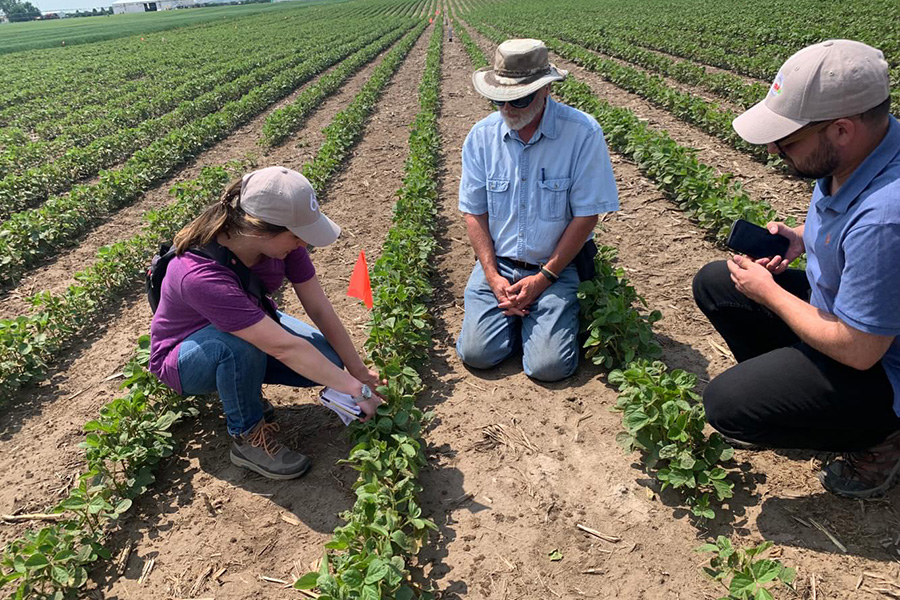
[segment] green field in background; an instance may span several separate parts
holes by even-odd
[[[229,19],[269,11],[294,9],[301,5],[311,5],[339,3],[346,0],[298,0],[268,4],[252,4],[237,6],[217,6],[154,12],[28,22],[24,23],[7,23],[0,25],[0,54],[44,48],[69,46],[161,31],[224,19]]]

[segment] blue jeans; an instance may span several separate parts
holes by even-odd
[[[493,367],[521,348],[523,355],[523,371],[531,378],[547,382],[557,381],[572,375],[577,367],[579,356],[578,332],[579,326],[579,306],[576,294],[580,282],[574,265],[567,266],[559,275],[559,280],[552,284],[529,308],[529,313],[526,317],[505,316],[498,306],[498,302],[486,279],[480,262],[475,265],[465,290],[464,299],[465,316],[456,347],[458,356],[468,366],[481,369]],[[513,283],[538,271],[519,269],[503,259],[498,259],[498,269],[501,276]]]
[[[261,397],[261,387],[263,383],[286,385],[294,387],[311,387],[319,384],[298,374],[281,362],[249,343],[231,334],[220,331],[211,324],[187,337],[180,346],[178,358],[178,370],[184,395],[197,395],[218,392],[225,415],[229,434],[236,436],[249,432],[263,417]],[[298,319],[279,312],[281,325],[289,332],[306,340],[338,367],[343,368],[341,359],[319,331]]]

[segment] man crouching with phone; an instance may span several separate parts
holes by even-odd
[[[693,281],[695,301],[730,347],[739,364],[712,380],[702,395],[709,423],[739,447],[800,448],[844,453],[821,471],[818,478],[829,492],[848,498],[867,498],[885,493],[900,475],[900,333],[900,124],[890,113],[888,66],[879,50],[851,40],[830,40],[800,50],[783,65],[765,99],[735,119],[733,127],[748,143],[767,144],[799,176],[817,180],[805,224],[791,228],[782,223],[767,223],[769,232],[790,240],[784,255],[753,259],[742,255],[704,266]],[[805,251],[807,255],[806,273],[786,266]]]

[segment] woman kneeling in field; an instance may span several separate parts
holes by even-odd
[[[313,188],[302,174],[280,167],[269,167],[250,173],[228,187],[221,200],[175,235],[176,257],[169,263],[161,286],[159,304],[151,325],[151,371],[172,388],[185,396],[218,392],[233,441],[230,456],[231,462],[276,480],[300,477],[310,467],[310,459],[276,442],[273,407],[260,395],[263,383],[305,387],[322,384],[352,396],[368,419],[382,400],[371,393],[378,383],[377,374],[365,367],[348,334],[321,287],[306,247],[327,245],[338,239],[340,228],[319,211]],[[265,293],[275,292],[287,277],[316,328],[279,311]],[[225,264],[207,256],[220,256],[225,251]],[[254,280],[264,293],[252,294]],[[238,274],[243,266],[244,278],[243,286]]]

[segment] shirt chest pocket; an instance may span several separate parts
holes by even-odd
[[[568,198],[571,181],[568,177],[564,179],[548,179],[538,182],[539,186],[539,192],[540,214],[541,219],[547,221],[558,221],[566,218],[568,211]]]
[[[509,187],[510,181],[507,179],[488,179],[486,184],[488,200],[489,213],[492,217],[508,215],[511,210],[512,199]]]

